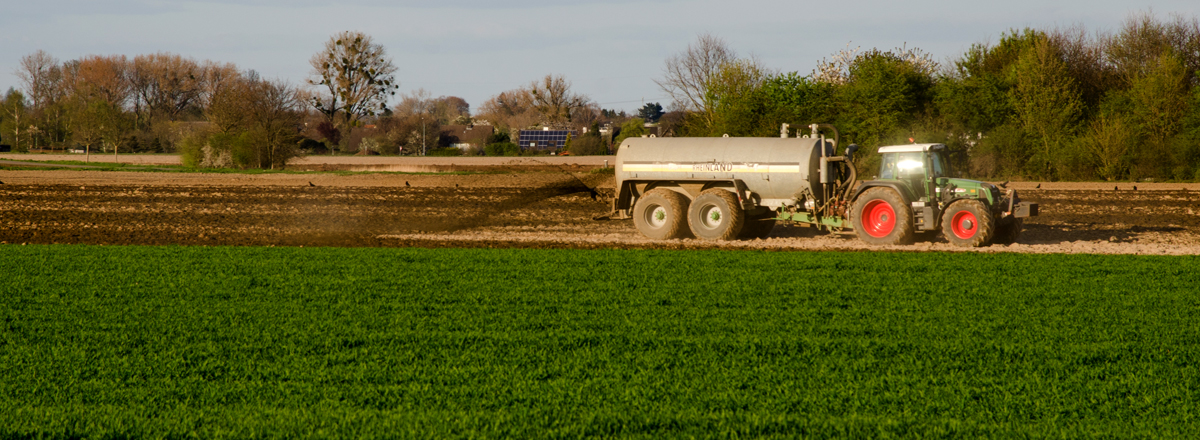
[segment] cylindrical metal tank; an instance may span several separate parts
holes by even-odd
[[[626,181],[742,180],[748,189],[758,195],[763,205],[776,206],[784,201],[793,199],[805,189],[811,189],[818,203],[823,202],[819,173],[821,153],[818,147],[822,140],[818,138],[628,138],[620,145],[616,153],[616,182],[619,188]],[[825,142],[826,156],[833,156],[832,142]]]

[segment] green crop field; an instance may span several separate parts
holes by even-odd
[[[1200,257],[903,253],[779,253],[711,251],[629,251],[29,246],[0,245],[0,438],[260,437],[444,438],[711,437],[846,438],[1196,438],[1200,433]]]

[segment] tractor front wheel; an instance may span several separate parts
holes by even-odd
[[[743,227],[744,221],[744,213],[736,196],[728,190],[717,188],[713,188],[703,191],[690,205],[688,211],[688,222],[690,229],[695,236],[702,239],[723,241],[737,238]]]
[[[993,216],[984,204],[977,200],[962,200],[951,204],[942,217],[943,234],[949,242],[955,245],[965,247],[980,247],[990,243],[995,231],[995,221]]]
[[[877,187],[867,190],[855,200],[853,208],[853,222],[856,234],[860,240],[872,245],[890,245],[911,244],[914,235],[911,209],[897,192],[891,188]]]
[[[635,227],[646,237],[658,240],[665,239],[686,238],[691,236],[687,226],[686,215],[688,208],[688,199],[681,194],[667,189],[654,189],[644,194],[635,204],[633,216]]]

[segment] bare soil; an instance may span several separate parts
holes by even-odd
[[[711,249],[963,251],[938,237],[907,246],[877,248],[865,245],[852,234],[827,233],[799,225],[779,223],[769,239],[715,243],[696,240],[651,241],[639,235],[630,220],[592,220],[609,211],[613,177],[556,166],[535,171],[479,174],[276,174],[264,175],[21,170],[0,170],[0,243],[79,243],[120,245],[359,246]],[[977,252],[1160,254],[1200,254],[1200,184],[1128,184],[1023,182],[1010,184],[1024,199],[1041,203],[1041,216],[1030,219],[1018,244],[971,249]]]

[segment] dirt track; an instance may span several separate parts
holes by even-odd
[[[852,235],[824,234],[803,226],[779,225],[767,240],[714,243],[691,240],[656,242],[641,238],[630,221],[594,221],[591,217],[608,212],[612,175],[551,171],[498,174],[448,175],[359,174],[271,175],[135,173],[79,171],[0,171],[0,243],[178,244],[195,245],[380,246],[580,248],[710,248],[798,250],[848,250],[869,249]],[[1042,215],[1029,221],[1018,245],[981,248],[984,252],[1200,254],[1200,185],[1188,184],[1124,184],[1116,191],[1111,184],[1013,183],[1024,199],[1041,202]],[[961,250],[939,238],[894,250]],[[599,197],[593,198],[587,187],[599,187]]]

